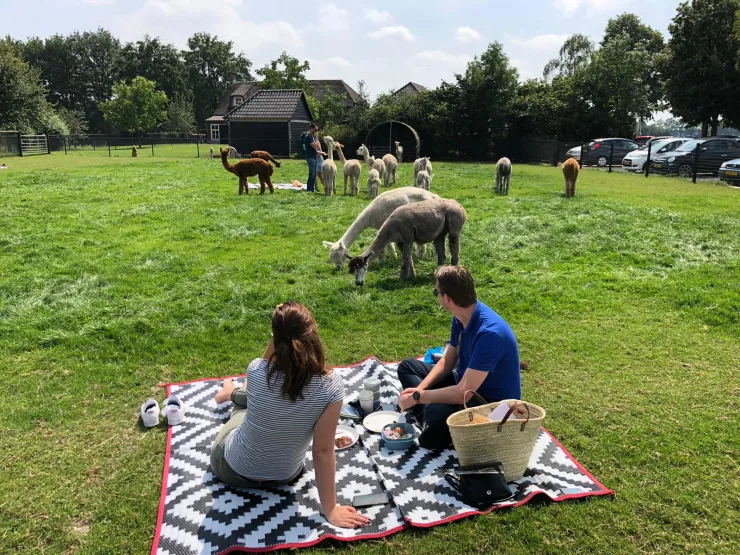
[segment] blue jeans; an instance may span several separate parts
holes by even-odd
[[[307,158],[308,169],[309,171],[307,185],[307,191],[314,192],[316,188],[316,183],[317,173],[320,167],[319,161],[322,160],[318,157],[313,158]]]

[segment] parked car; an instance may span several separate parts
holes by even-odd
[[[655,136],[650,139],[646,142],[644,146],[648,146],[647,145],[663,139],[673,138],[673,136]],[[680,137],[675,137],[678,138]]]
[[[622,161],[623,168],[628,171],[642,172],[648,156],[648,146],[649,144],[651,162],[662,153],[671,152],[690,139],[686,138],[671,137],[669,138],[663,138],[647,144],[643,146],[639,149],[628,153]]]
[[[691,140],[683,144],[674,151],[659,155],[652,164],[651,171],[655,173],[674,174],[684,177],[692,177],[694,170],[694,164],[696,157],[696,149],[699,148],[699,164],[696,173],[705,174],[716,174],[723,163],[740,156],[740,141],[716,137],[711,138]]]
[[[740,157],[723,163],[718,170],[719,179],[732,185],[740,185]]]
[[[631,140],[619,138],[603,138],[594,140],[585,145],[580,153],[579,162],[583,165],[597,165],[600,167],[605,167],[609,165],[611,155],[612,165],[619,165],[626,154],[639,148],[637,144]]]
[[[577,146],[577,147],[572,148],[566,152],[566,156],[580,162],[581,152],[582,148],[581,146]]]
[[[634,142],[641,146],[646,144],[650,140],[655,138],[654,136],[648,135],[641,135],[636,137],[635,136]]]

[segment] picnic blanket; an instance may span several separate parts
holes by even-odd
[[[286,190],[303,191],[307,190],[307,185],[295,181],[292,183],[283,183],[273,184],[273,187],[276,189]],[[260,184],[249,183],[249,189],[256,190],[261,189]],[[265,190],[268,190],[267,186]]]
[[[595,479],[543,428],[540,433],[524,477],[510,484],[517,491],[513,499],[482,509],[468,506],[444,479],[444,472],[458,464],[454,450],[432,451],[415,446],[405,451],[391,451],[382,447],[379,435],[371,433],[358,424],[361,440],[349,449],[337,452],[336,475],[337,503],[350,505],[354,495],[388,492],[392,501],[387,505],[362,509],[373,521],[368,527],[353,530],[334,527],[321,516],[311,452],[307,452],[306,471],[294,484],[277,488],[237,490],[224,485],[212,475],[209,465],[210,446],[221,425],[229,419],[231,403],[215,404],[214,397],[221,385],[220,378],[167,385],[168,395],[175,394],[186,404],[187,411],[184,423],[168,430],[161,498],[152,555],[213,555],[236,551],[262,552],[285,548],[307,547],[329,538],[350,541],[388,536],[409,526],[428,527],[504,507],[518,506],[537,496],[544,496],[554,501],[613,493]],[[396,376],[396,364],[381,363],[373,357],[353,366],[335,368],[342,374],[347,390],[346,402],[357,400],[365,378],[374,377],[381,381],[381,402],[394,404],[401,388]]]

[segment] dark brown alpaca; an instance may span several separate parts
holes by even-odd
[[[269,152],[265,151],[258,150],[250,152],[250,158],[256,158],[264,160],[270,162],[274,163],[277,168],[281,168],[281,164],[272,157]]]
[[[135,146],[132,146],[132,151],[131,156],[133,157],[137,157],[137,150]]]
[[[270,178],[274,170],[271,164],[261,159],[249,159],[240,161],[235,164],[231,164],[228,159],[229,150],[220,149],[222,163],[225,169],[235,175],[239,178],[239,196],[244,189],[245,194],[249,194],[247,177],[258,176],[261,187],[260,195],[265,193],[265,184],[269,187],[270,193],[274,193],[274,189],[272,184]]]

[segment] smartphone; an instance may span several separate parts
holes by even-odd
[[[354,497],[352,504],[354,508],[359,508],[372,506],[377,505],[384,505],[388,503],[388,498],[387,493],[378,493],[380,494],[359,495]]]

